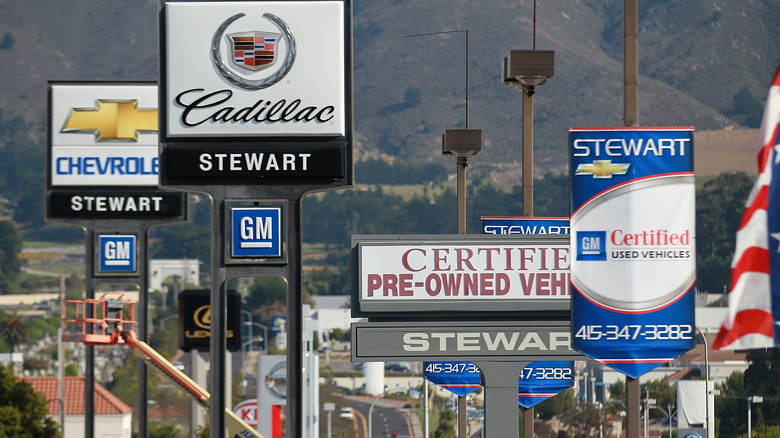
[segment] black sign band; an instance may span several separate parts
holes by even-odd
[[[262,184],[269,179],[269,183],[278,184],[284,180],[307,183],[313,180],[330,181],[344,178],[346,173],[346,164],[343,146],[319,146],[315,147],[299,146],[194,146],[168,145],[163,152],[161,165],[165,170],[162,174],[168,178],[162,184],[183,184],[206,185],[218,183],[223,184]]]
[[[98,191],[82,189],[53,191],[49,194],[48,207],[48,218],[53,219],[169,219],[183,217],[185,212],[185,194],[180,192],[171,192],[155,190],[126,192],[105,190]]]

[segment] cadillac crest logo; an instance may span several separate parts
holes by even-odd
[[[290,28],[282,19],[272,13],[266,13],[261,16],[274,24],[281,33],[254,30],[233,33],[225,35],[227,28],[246,14],[238,13],[229,18],[219,26],[212,39],[211,50],[212,62],[222,77],[229,83],[240,88],[252,91],[265,89],[277,83],[288,74],[294,63],[296,55],[296,45],[294,37]],[[281,66],[278,70],[266,77],[255,79],[251,77],[245,77],[269,68],[275,65],[277,58],[281,58],[279,51],[281,42],[285,43],[287,53]],[[221,43],[227,39],[227,47],[231,55],[229,65],[222,59]]]
[[[233,54],[232,61],[235,66],[246,69],[253,72],[265,69],[273,65],[277,59],[275,58],[277,43],[282,35],[274,33],[253,31],[255,32],[243,32],[226,35],[232,44],[232,50]]]

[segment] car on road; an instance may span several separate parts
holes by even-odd
[[[352,408],[349,407],[345,407],[340,409],[339,416],[341,418],[349,419],[353,419],[354,416]]]

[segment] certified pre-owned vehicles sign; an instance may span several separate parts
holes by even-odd
[[[444,311],[466,312],[483,311],[554,310],[568,310],[570,294],[569,285],[569,244],[567,236],[557,235],[535,236],[494,236],[433,235],[429,236],[353,236],[353,260],[359,263],[357,291],[357,301],[361,312],[417,312],[432,311],[439,315]]]

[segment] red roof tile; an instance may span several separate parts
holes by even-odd
[[[84,399],[85,377],[65,377],[64,404],[66,415],[81,415],[85,414]],[[122,414],[132,412],[132,408],[111,393],[101,385],[95,384],[95,391],[94,402],[96,415]],[[22,380],[30,384],[36,392],[44,393],[50,415],[59,415],[58,400],[59,396],[58,381],[57,377],[23,377]]]

